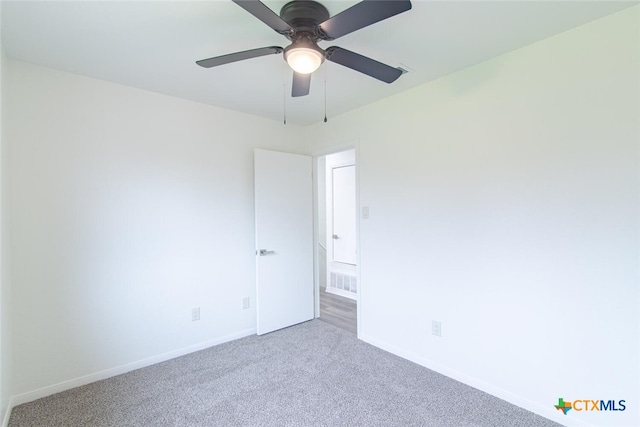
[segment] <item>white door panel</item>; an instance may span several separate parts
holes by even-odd
[[[333,261],[348,264],[356,264],[356,186],[355,165],[337,167],[332,169],[333,197],[333,232],[332,236],[333,248]]]
[[[254,150],[254,165],[257,266],[257,333],[260,335],[312,319],[314,315],[313,302],[313,209],[312,182],[312,158],[307,156],[263,150]]]

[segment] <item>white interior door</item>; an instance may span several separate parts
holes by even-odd
[[[312,183],[312,157],[264,150],[255,150],[254,156],[257,280],[257,333],[260,335],[312,319],[314,315],[313,260],[313,206]]]
[[[356,265],[356,186],[355,165],[350,165],[333,168],[332,172],[333,210],[333,232],[332,236],[333,248],[333,261],[342,263]]]

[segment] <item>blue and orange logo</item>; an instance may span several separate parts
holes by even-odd
[[[557,410],[561,410],[566,415],[568,411],[572,409],[572,403],[570,402],[564,402],[564,398],[559,398],[558,400],[558,404],[554,405]]]
[[[625,400],[613,401],[615,400],[582,400],[566,401],[562,398],[558,398],[558,404],[553,406],[558,410],[562,411],[565,415],[572,409],[579,412],[582,411],[623,411],[626,409]]]

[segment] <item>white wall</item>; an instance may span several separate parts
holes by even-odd
[[[230,111],[8,60],[6,69],[9,86],[5,88],[7,129],[4,142],[9,145],[8,190],[10,213],[13,314],[14,394],[19,402],[129,368],[166,356],[255,332],[255,262],[253,202],[253,149],[257,147],[300,152],[302,129]],[[201,307],[201,321],[191,322],[191,308]],[[251,296],[252,309],[241,310],[242,297]]]
[[[5,62],[4,49],[0,30],[0,421],[7,413],[11,392],[11,360],[10,301],[10,293],[8,275],[8,266],[6,260],[7,233],[5,225],[6,221],[5,211],[6,207],[5,198],[5,177],[6,169],[4,165],[5,161],[5,122],[3,117],[4,111],[3,106],[4,100],[3,96],[5,85]],[[2,5],[0,1],[0,23],[1,21]]]
[[[361,221],[361,338],[567,424],[585,420],[597,425],[638,425],[639,296],[638,291],[638,171],[639,106],[638,9],[633,8],[305,130],[318,154],[358,139],[360,204],[370,206],[370,219]],[[252,332],[256,312],[240,310],[242,296],[254,297],[252,151],[254,147],[299,151],[303,130],[241,114],[4,59],[2,65],[4,107],[2,125],[3,194],[8,198],[13,319],[13,369],[6,369],[6,335],[2,333],[2,405],[6,405],[6,372],[14,372],[12,394],[56,391],[55,385],[141,361]],[[552,408],[558,399],[624,399],[631,403],[623,413],[571,413],[565,417]],[[443,321],[443,338],[430,336],[431,319]],[[202,308],[202,321],[190,323],[190,308]],[[8,282],[2,279],[3,309]]]
[[[343,141],[358,139],[360,206],[370,206],[370,219],[360,221],[361,277],[361,338],[568,425],[582,425],[581,421],[603,426],[639,425],[639,239],[640,43],[638,31],[639,10],[638,6],[475,66],[423,86],[309,128],[308,133],[318,154]],[[571,412],[566,416],[552,408],[560,396],[568,400],[587,399],[626,399],[626,412]],[[431,336],[431,320],[442,321],[442,338]]]

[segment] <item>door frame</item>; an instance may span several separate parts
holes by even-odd
[[[328,155],[350,150],[355,150],[355,170],[356,174],[355,178],[356,192],[356,248],[357,252],[356,257],[356,278],[358,286],[356,295],[357,311],[357,337],[359,338],[361,334],[362,293],[364,288],[361,278],[360,226],[361,214],[360,192],[359,140],[356,139],[342,145],[338,145],[319,150],[311,154],[313,159],[312,165],[313,169],[313,233],[314,299],[314,318],[320,317],[320,288],[319,233],[319,219],[318,214],[319,209],[318,178],[318,159]]]
[[[327,205],[327,237],[336,232],[336,195],[335,197],[336,186],[335,175],[337,170],[343,170],[343,168],[353,168],[354,174],[354,191],[355,189],[355,172],[357,169],[355,162],[355,153],[353,161],[337,162],[327,166],[327,175],[332,174],[326,177],[327,185],[326,189],[327,195],[326,201]],[[351,266],[357,265],[357,250],[353,254],[353,259],[348,262],[345,260],[340,261],[336,260],[336,241],[331,242],[331,238],[327,242],[327,256],[332,259],[327,262],[339,269],[343,266]],[[354,234],[353,237],[355,239],[355,222],[354,221],[353,228],[349,227]],[[357,207],[355,205],[353,215],[358,216]],[[355,202],[355,192],[352,201]],[[352,242],[355,246],[355,240]],[[351,269],[349,267],[344,268]]]

